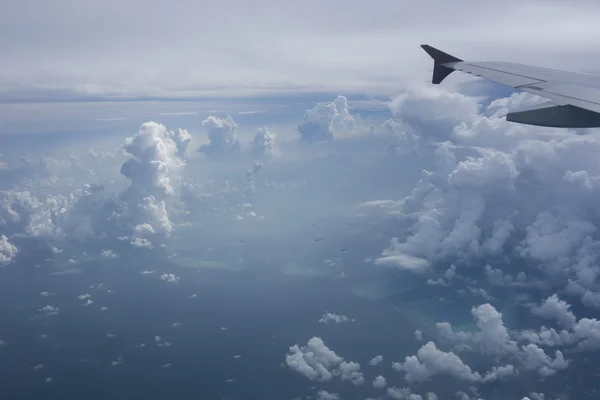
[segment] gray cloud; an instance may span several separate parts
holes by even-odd
[[[88,6],[69,0],[59,0],[50,4],[39,3],[34,7],[16,0],[9,0],[0,21],[0,49],[8,61],[4,68],[4,98],[18,98],[29,92],[46,92],[49,83],[54,83],[52,98],[72,92],[87,96],[110,95],[116,98],[129,95],[185,96],[191,94],[232,95],[281,90],[341,91],[392,93],[420,68],[425,69],[429,62],[418,47],[420,40],[435,43],[460,56],[481,59],[496,59],[501,51],[507,61],[552,62],[558,68],[569,62],[586,69],[590,62],[588,51],[599,13],[591,1],[582,1],[576,10],[559,1],[524,3],[512,0],[502,3],[507,17],[497,22],[482,18],[496,11],[493,6],[468,7],[466,2],[450,3],[430,2],[410,3],[381,0],[367,4],[355,0],[324,5],[318,1],[280,3],[272,0],[263,1],[258,8],[239,0],[231,0],[210,5],[186,2],[175,7],[165,1],[111,0]],[[167,15],[176,23],[166,32],[158,32],[146,21],[163,21]],[[221,15],[232,14],[226,21],[208,17],[198,24],[196,15]],[[540,18],[523,25],[518,16],[538,14],[543,10]],[[557,51],[571,57],[554,57]],[[145,52],[151,45],[154,52]]]

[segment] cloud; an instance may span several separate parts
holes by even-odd
[[[564,301],[559,299],[557,295],[554,294],[543,301],[540,306],[535,306],[531,309],[531,313],[547,319],[556,319],[559,324],[564,328],[572,328],[576,321],[576,317],[570,310],[570,305]]]
[[[121,174],[129,180],[129,185],[123,190],[116,193],[109,193],[102,184],[92,183],[76,184],[71,177],[62,178],[63,172],[52,175],[56,188],[46,190],[36,182],[30,182],[32,187],[25,190],[19,186],[1,193],[0,221],[8,232],[46,241],[46,245],[55,255],[63,252],[54,243],[64,247],[66,243],[81,242],[91,239],[125,239],[135,246],[148,248],[152,246],[147,237],[159,235],[167,238],[174,228],[168,211],[177,203],[180,172],[185,165],[184,157],[192,136],[184,130],[168,131],[164,125],[151,121],[141,125],[136,135],[126,139],[121,149],[124,160],[120,169]],[[71,170],[77,166],[83,161],[72,154],[69,163]],[[112,258],[118,254],[111,250],[102,250],[102,256]],[[91,158],[98,159],[98,152],[91,152]],[[93,174],[85,175],[85,179],[98,178]]]
[[[386,249],[382,252],[382,256],[374,260],[374,263],[378,265],[383,265],[405,270],[422,273],[429,269],[430,265],[429,261],[421,257],[412,256],[401,251],[401,246],[396,237],[391,239],[390,247]]]
[[[247,196],[253,196],[256,192],[256,175],[260,170],[263,166],[263,163],[255,160],[252,164],[251,168],[246,172],[244,194]]]
[[[299,373],[311,380],[322,381],[326,381],[331,380],[334,375],[332,371],[335,368],[344,360],[327,347],[319,337],[314,337],[308,341],[307,346],[303,347],[296,345],[290,347],[290,352],[286,355],[285,362],[288,367],[294,371]]]
[[[341,357],[327,347],[321,339],[317,337],[313,337],[308,341],[307,345],[301,347],[297,345],[291,346],[285,360],[285,364],[292,370],[302,375],[311,380],[318,381],[329,381],[335,376],[339,376],[341,380],[352,382],[354,385],[359,386],[364,384],[364,377],[360,369],[360,365],[354,361],[347,362]]]
[[[327,324],[333,323],[337,324],[350,322],[351,321],[346,315],[338,314],[327,312],[325,312],[319,320],[320,323]]]
[[[374,379],[372,384],[374,388],[378,389],[382,389],[386,387],[387,386],[387,382],[384,376],[379,375]]]
[[[383,361],[383,357],[382,355],[378,355],[374,357],[369,361],[369,365],[374,366],[378,365],[379,364]]]
[[[360,364],[353,362],[347,362],[343,361],[339,366],[339,371],[341,380],[346,381],[350,381],[356,386],[360,386],[364,384],[364,377],[362,372],[360,372]]]
[[[270,132],[267,126],[264,126],[257,129],[254,137],[250,145],[250,149],[252,153],[258,156],[271,157],[279,155],[280,153],[279,149],[276,143],[276,136],[274,133]]]
[[[562,351],[556,350],[553,357],[549,355],[535,343],[530,343],[518,346],[516,340],[512,338],[502,319],[502,314],[497,312],[494,307],[489,304],[484,304],[472,309],[472,314],[480,331],[473,332],[454,332],[449,323],[436,323],[442,337],[453,342],[461,344],[460,349],[474,350],[483,355],[497,357],[518,363],[518,367],[526,371],[536,371],[541,377],[546,378],[553,375],[558,371],[566,369],[571,361],[564,359]],[[488,382],[518,374],[518,370],[511,363],[500,367],[494,367],[491,371],[484,375],[481,381]],[[536,334],[531,332],[516,332],[517,339],[523,339],[536,342]],[[583,335],[589,337],[590,329]],[[587,321],[583,320],[583,325],[587,325]],[[543,343],[547,345],[551,343]]]
[[[270,0],[265,4],[270,13],[250,7],[240,0],[226,4],[217,3],[208,7],[189,2],[174,10],[159,2],[143,9],[135,2],[124,3],[113,0],[89,8],[64,0],[59,0],[54,7],[44,4],[32,11],[19,2],[11,3],[8,16],[3,16],[0,23],[7,28],[6,37],[17,38],[1,42],[6,55],[4,99],[46,99],[60,96],[78,100],[106,96],[119,99],[137,96],[158,98],[177,97],[321,92],[356,92],[389,95],[409,81],[429,79],[430,60],[410,38],[426,35],[425,39],[439,42],[443,49],[466,59],[499,59],[584,70],[594,63],[587,51],[594,42],[581,32],[595,33],[598,14],[589,1],[575,10],[560,2],[551,3],[507,1],[504,5],[509,16],[502,21],[484,21],[484,17],[494,10],[491,6],[469,9],[464,1],[453,5],[440,4],[436,10],[439,16],[416,24],[412,16],[426,14],[430,9],[428,3],[403,4],[387,0],[379,1],[376,6],[352,1],[341,7],[312,0],[308,3],[281,3]],[[143,21],[161,20],[167,12],[181,23],[168,32],[156,32]],[[194,15],[223,15],[230,9],[240,10],[240,14],[226,21],[207,21],[196,25]],[[543,4],[543,18],[524,27],[518,17],[538,12]],[[84,58],[80,52],[91,44],[96,52]],[[165,58],[159,58],[142,50],[151,47]],[[108,13],[117,6],[121,8],[118,16]],[[49,60],[51,54],[61,54],[60,58]],[[153,69],[139,72],[150,63]],[[321,6],[319,15],[310,12]],[[213,33],[220,29],[222,33],[217,38]],[[101,63],[111,56],[112,63]],[[102,30],[106,26],[113,26],[111,31]],[[503,35],[491,34],[503,30]],[[393,47],[397,52],[385,52]],[[41,17],[49,20],[40,24]]]
[[[201,145],[198,151],[210,156],[220,156],[239,153],[241,149],[241,144],[237,136],[237,128],[238,126],[230,116],[224,118],[220,118],[215,116],[210,116],[202,121],[202,127],[205,129],[209,142],[208,144]]]
[[[409,383],[421,382],[427,380],[435,375],[442,374],[447,374],[457,379],[469,382],[476,382],[482,379],[478,372],[472,372],[471,368],[462,361],[459,356],[451,352],[444,352],[437,349],[436,345],[432,342],[428,342],[418,351],[416,356],[408,356],[403,363],[393,362],[394,371],[405,371],[405,380]]]
[[[450,91],[433,86],[412,86],[397,97],[389,104],[390,109],[395,115],[414,123],[427,125],[429,129],[426,131],[431,135],[436,135],[438,139],[444,139],[453,128],[463,122],[473,122],[478,114],[480,106],[476,98],[468,97],[456,92]],[[431,106],[435,103],[435,107]]]
[[[18,250],[16,246],[8,241],[8,238],[4,235],[0,235],[0,265],[6,265],[10,263],[15,259],[18,254]]]
[[[40,316],[48,316],[57,315],[59,311],[59,308],[54,306],[46,305],[46,306],[38,310],[38,311],[42,313]]]
[[[298,125],[297,129],[302,141],[307,142],[319,142],[333,139],[335,135],[351,134],[356,123],[355,118],[350,114],[346,97],[339,95],[334,101],[326,103],[318,103],[314,108],[308,109],[305,112],[302,123]]]
[[[420,341],[424,340],[423,339],[423,336],[421,331],[417,329],[417,331],[416,329],[414,333],[415,339],[415,340]]]
[[[393,387],[387,388],[387,395],[395,400],[423,400],[422,396],[414,393],[412,393],[411,389],[407,387],[401,388]]]
[[[321,390],[317,392],[317,400],[341,400],[341,396],[339,394],[335,393],[331,393],[325,390]]]
[[[509,286],[523,290],[530,288],[559,291],[564,290],[567,295],[578,296],[586,307],[600,308],[600,288],[595,281],[599,271],[595,265],[599,215],[595,199],[600,168],[595,160],[600,147],[598,134],[591,131],[586,135],[574,135],[572,131],[512,124],[502,119],[500,111],[536,101],[525,95],[515,95],[487,106],[481,104],[482,100],[455,93],[446,93],[444,88],[423,88],[415,87],[402,94],[393,105],[397,120],[429,142],[434,151],[426,151],[436,160],[425,169],[410,195],[386,202],[394,207],[393,217],[408,222],[376,259],[376,263],[425,273],[431,284],[448,285],[441,269],[449,265],[481,265],[488,282],[496,286]],[[491,299],[489,290],[482,288],[468,288],[474,294],[484,294]]]
[[[168,131],[164,125],[151,121],[141,125],[139,131],[135,136],[127,138],[123,146],[123,150],[129,157],[121,167],[121,173],[132,181],[128,191],[131,196],[140,197],[151,195],[168,195],[174,193],[170,175],[171,171],[184,166],[180,156],[180,149],[185,146],[181,141],[182,135],[175,135]]]
[[[162,274],[160,277],[160,279],[169,283],[177,283],[180,281],[180,277],[176,276],[173,274]]]

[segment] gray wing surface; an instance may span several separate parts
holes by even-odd
[[[506,62],[477,62],[465,61],[450,55],[428,45],[420,46],[434,59],[434,66],[432,83],[439,84],[453,71],[459,71],[483,78],[548,99],[548,102],[530,109],[510,113],[506,116],[508,121],[532,125],[568,128],[583,128],[600,127],[600,75],[573,72]]]

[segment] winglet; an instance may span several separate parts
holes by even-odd
[[[425,44],[420,46],[434,59],[434,67],[432,79],[432,84],[438,84],[442,82],[448,75],[454,71],[454,69],[443,65],[444,64],[452,62],[459,62],[463,60],[441,51],[431,46]]]

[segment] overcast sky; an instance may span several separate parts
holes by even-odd
[[[595,57],[589,53],[597,36],[600,11],[594,1],[577,1],[577,7],[562,1],[519,1],[487,2],[468,0],[446,2],[429,0],[319,1],[232,0],[218,1],[111,0],[88,2],[72,0],[41,1],[37,0],[6,0],[0,18],[0,51],[3,61],[0,69],[1,99],[62,99],[82,95],[96,97],[130,96],[134,97],[163,96],[171,97],[248,95],[275,91],[287,93],[300,91],[358,93],[389,95],[399,91],[411,79],[427,80],[430,61],[418,45],[428,43],[468,60],[494,59],[539,64],[581,70],[595,70]]]

